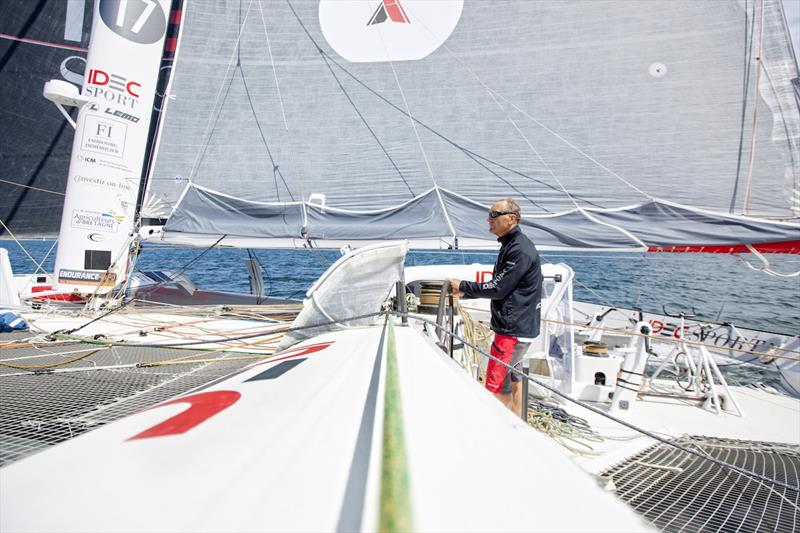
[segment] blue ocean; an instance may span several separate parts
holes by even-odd
[[[715,254],[649,253],[645,254],[593,253],[543,253],[543,262],[567,263],[576,273],[575,298],[582,301],[628,308],[637,306],[654,313],[660,313],[663,304],[672,310],[695,308],[701,320],[728,321],[742,327],[788,334],[800,334],[800,277],[778,278],[750,270],[742,261],[731,255]],[[196,284],[204,288],[229,291],[249,292],[249,283],[245,262],[249,252],[241,249],[217,248],[204,253],[202,249],[145,244],[136,264],[137,270],[160,270],[185,271]],[[341,254],[336,250],[279,250],[252,250],[264,268],[264,285],[270,297],[301,298],[304,292]],[[415,251],[407,256],[407,265],[493,263],[496,253],[489,252]],[[50,240],[21,241],[28,254],[48,272],[52,272],[55,253],[54,241]],[[14,273],[31,273],[37,266],[15,241],[4,241],[0,246],[8,249]],[[780,272],[800,271],[800,256],[774,254],[767,256],[773,269]],[[754,266],[761,264],[748,253],[744,257]]]

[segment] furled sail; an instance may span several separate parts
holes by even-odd
[[[518,199],[533,237],[544,245],[592,248],[734,247],[769,242],[788,252],[800,238],[800,81],[780,0],[526,1],[321,0],[205,1],[186,5],[176,71],[143,216],[168,218],[165,238],[202,244],[226,235],[226,242],[250,246],[325,245],[405,238],[419,245],[469,247],[494,245],[482,222],[486,207],[501,197]]]

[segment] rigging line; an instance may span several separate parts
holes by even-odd
[[[269,57],[273,72],[276,87],[284,124],[286,131],[289,132],[288,123],[286,117],[284,106],[277,75],[276,67],[272,52],[270,40],[268,34],[267,26],[264,15],[261,0],[258,0],[258,5],[264,30],[265,38],[267,44]]]
[[[295,199],[281,171],[279,166],[274,158],[270,149],[258,117],[246,80],[245,74],[241,63],[238,67],[248,101],[251,110],[262,141],[267,151],[271,163],[276,185],[276,194],[280,202],[280,196],[277,184],[277,176],[280,176],[282,182],[292,201],[296,200]]]
[[[7,226],[1,218],[0,223],[7,233],[11,236],[14,241],[31,261],[35,264],[37,268],[35,273],[41,272],[46,274],[46,272],[40,263],[35,260],[27,250],[21,242]],[[45,261],[43,259],[42,263]]]
[[[432,169],[416,126],[416,122],[414,118],[407,100],[396,70],[383,37],[380,27],[378,27],[378,34],[396,83],[399,90],[420,150],[432,181],[447,224],[450,230],[454,240],[453,247],[458,248],[458,236],[451,219],[446,205]]]
[[[502,169],[539,184],[547,188],[560,192],[559,189],[550,184],[504,165],[467,149],[413,116],[409,118],[431,133],[457,149],[466,155],[480,166],[494,175],[500,177],[495,173],[475,159],[481,159]],[[330,61],[357,83],[386,104],[402,114],[408,116],[406,112],[364,82],[333,58],[326,54],[308,30],[290,3],[286,0],[295,17],[306,35],[320,54],[324,54]],[[578,199],[595,207],[601,208],[605,207],[574,194]],[[522,194],[531,203],[540,207],[547,212],[551,212],[542,207],[529,197]],[[499,178],[505,183],[511,186],[507,180]]]
[[[353,100],[328,62],[328,56],[324,51],[320,50],[321,55],[327,67],[337,83],[340,89],[347,99],[364,125],[368,130],[396,171],[412,196],[415,197],[416,195],[410,186],[402,172],[399,168],[361,112],[358,108]]]
[[[244,30],[246,22],[253,0],[250,0],[244,18],[241,22],[237,38],[234,44],[234,49],[229,60],[223,77],[223,81],[218,91],[213,104],[211,108],[212,112],[205,130],[203,134],[203,140],[190,172],[189,179],[193,179],[205,154],[215,127],[228,96],[233,79],[232,74],[226,89],[224,80],[227,79],[230,70],[239,51],[239,46]],[[212,111],[217,109],[217,105],[223,93],[224,88],[224,97],[222,103],[216,113]]]
[[[431,167],[425,150],[416,126],[416,122],[411,111],[396,70],[394,65],[394,61],[391,59],[380,29],[378,27],[378,33],[394,78],[399,91],[408,116],[425,164],[434,186],[438,190],[439,187]]]
[[[790,167],[794,173],[795,169],[800,169],[800,165],[797,159],[797,154],[800,153],[800,147],[793,145],[791,132],[789,131],[788,122],[786,119],[786,113],[779,93],[765,64],[761,62],[761,69],[770,88],[774,98],[783,127],[783,132],[786,136],[786,142],[788,146],[788,154],[790,162]],[[800,113],[800,104],[796,110]]]
[[[408,189],[412,196],[416,196],[401,171],[362,114],[339,79],[334,72],[328,61],[331,60],[336,64],[319,45],[310,33],[301,19],[294,9],[289,0],[286,0],[288,5],[297,21],[306,35],[315,47],[343,93],[365,126],[376,141]]]
[[[488,91],[490,95],[495,94],[519,112],[569,146],[579,153],[604,170],[638,192],[647,198],[653,199],[653,196],[643,191],[608,168],[560,135],[546,126],[499,93],[490,88],[469,66],[465,64],[457,54],[448,46],[446,42],[442,42],[442,47],[468,72],[474,77],[476,81]],[[426,31],[438,41],[440,40],[436,36],[424,23],[420,18],[419,22]]]
[[[212,249],[216,247],[227,235],[226,233],[214,243],[197,256],[189,261],[180,269],[178,273],[174,274],[169,278],[147,288],[153,289],[175,280],[193,264],[201,258]],[[120,306],[114,308],[100,316],[93,319],[88,322],[73,329],[64,331],[58,331],[51,334],[62,333],[68,335],[72,334],[82,329],[87,326],[121,310],[137,299],[132,298],[122,303]]]
[[[57,191],[40,188],[11,181],[3,179],[0,179],[0,182],[5,183],[19,187],[52,194],[61,196],[65,196],[65,193]]]
[[[581,206],[549,167],[541,156],[507,111],[499,104],[492,94],[493,92],[484,85],[490,93],[493,99],[501,109],[528,146],[538,158],[558,185],[563,189],[563,191],[572,202],[578,211],[591,221],[601,225],[607,226],[620,232],[642,247],[647,248],[647,245],[632,233],[620,226],[599,220],[594,216],[589,213]]]
[[[498,93],[495,93],[505,102],[509,103],[512,107],[545,130],[553,135],[593,163],[636,191],[648,199],[655,199],[652,195],[640,189],[630,182],[604,165],[559,134],[536,119],[528,113],[506,98]]]
[[[762,69],[762,62],[764,31],[764,21],[765,0],[761,0],[761,8],[759,28],[759,43],[758,54],[755,59],[756,63],[756,74],[754,86],[754,108],[752,118],[752,130],[750,144],[750,153],[746,183],[743,210],[743,214],[747,214],[750,208],[752,180],[752,176],[755,158],[757,123],[760,99],[760,92],[759,87]]]
[[[607,306],[619,309],[621,306],[616,305],[610,302],[603,297],[590,287],[577,279],[578,278],[573,278],[579,285],[588,291],[598,299],[598,301]]]
[[[742,99],[742,103],[740,119],[740,131],[738,148],[737,165],[731,201],[729,208],[729,213],[733,214],[735,210],[741,173],[747,106],[748,101],[749,83],[751,72],[751,63],[753,40],[753,27],[749,24],[751,17],[748,13],[748,7],[749,1],[745,0],[744,13],[744,37],[745,47],[743,60]],[[751,4],[751,11],[754,10],[754,4]]]
[[[425,123],[414,117],[415,122],[431,133],[457,149],[488,171],[494,173],[484,165],[478,162],[476,158],[486,162],[557,192],[561,192],[558,188],[548,183],[519,171],[506,166],[498,162],[476,153],[459,144]],[[329,57],[330,61],[364,88],[388,105],[403,115],[407,115],[402,109],[362,81],[334,59]],[[586,203],[602,209],[604,206],[595,203],[575,194],[575,197]],[[531,198],[523,194],[526,199],[537,205]],[[509,184],[506,180],[500,178],[503,182]]]
[[[37,274],[40,270],[46,274],[46,272],[42,266],[56,247],[58,243],[58,238],[56,238],[51,246],[46,253],[42,259],[40,264],[37,264],[37,268],[36,272]],[[30,276],[20,291],[20,292],[25,291],[35,282],[33,276]]]

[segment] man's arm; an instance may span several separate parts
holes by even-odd
[[[510,252],[504,268],[501,272],[497,273],[491,281],[484,283],[479,283],[467,281],[460,281],[458,285],[458,290],[466,296],[471,297],[494,299],[500,299],[504,298],[513,291],[525,274],[531,268],[531,261],[529,257],[517,250]],[[453,282],[459,280],[451,280],[451,286],[453,286]]]

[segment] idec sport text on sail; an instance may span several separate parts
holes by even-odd
[[[87,79],[87,85],[84,90],[86,95],[101,99],[107,102],[113,102],[134,109],[139,103],[141,84],[138,82],[117,74],[98,69],[90,69]]]

